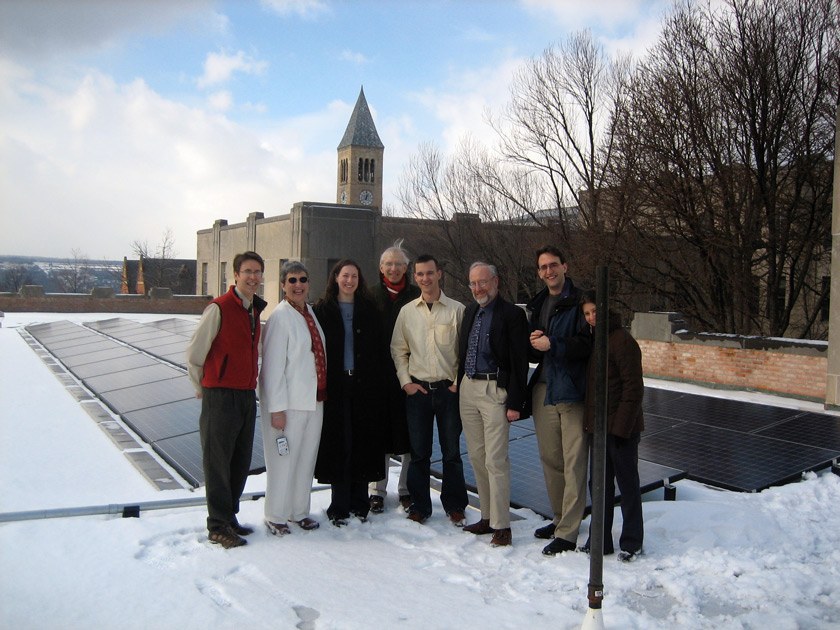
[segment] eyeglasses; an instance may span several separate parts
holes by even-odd
[[[561,263],[557,262],[553,262],[538,267],[539,272],[546,272],[546,271],[560,267]]]
[[[381,265],[387,268],[398,268],[407,267],[407,264],[402,262],[386,262]]]
[[[484,279],[486,280],[481,280],[469,282],[468,286],[472,289],[481,287],[480,288],[484,289],[489,285],[492,279]]]
[[[255,270],[240,270],[239,275],[258,277],[260,277],[263,275],[263,271],[259,270],[253,271]]]
[[[308,281],[308,277],[299,277],[301,278],[293,277],[287,277],[287,282],[291,284],[296,284],[299,280],[301,284],[306,284]]]

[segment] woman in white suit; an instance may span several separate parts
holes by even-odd
[[[270,533],[280,536],[290,533],[289,521],[306,530],[318,529],[319,523],[309,516],[312,481],[319,444],[323,417],[323,401],[326,396],[326,362],[323,333],[307,301],[309,291],[308,270],[299,261],[288,261],[281,267],[280,278],[285,296],[268,319],[262,338],[262,367],[259,375],[261,418],[267,475],[265,510],[266,525]]]

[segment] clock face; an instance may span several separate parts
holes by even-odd
[[[371,205],[373,200],[373,194],[368,190],[363,190],[360,194],[360,202],[364,205]]]
[[[346,204],[347,202],[347,195],[346,191],[342,191],[341,193],[340,200],[341,204]]]

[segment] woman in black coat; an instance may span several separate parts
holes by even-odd
[[[319,482],[331,484],[332,498],[326,514],[335,526],[345,525],[351,514],[365,520],[369,510],[367,483],[384,477],[384,430],[382,408],[382,381],[387,358],[381,320],[375,304],[368,294],[360,268],[353,260],[345,259],[338,262],[331,271],[324,297],[313,307],[326,338],[327,372],[327,399],[324,406],[324,417],[315,475]]]
[[[608,322],[607,402],[605,498],[607,503],[604,518],[604,554],[614,553],[611,530],[613,522],[615,487],[616,481],[620,492],[623,523],[619,542],[620,548],[619,559],[626,561],[631,560],[642,551],[644,532],[642,506],[638,468],[638,447],[644,424],[642,405],[644,390],[641,351],[637,342],[622,326],[620,316],[610,311]],[[589,434],[594,431],[596,402],[594,393],[595,377],[594,359],[591,356],[588,368],[584,428]],[[584,317],[593,331],[597,320],[595,294],[592,290],[582,293],[580,303]],[[585,549],[589,548],[588,540]]]

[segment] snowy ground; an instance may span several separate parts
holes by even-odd
[[[104,514],[0,523],[0,628],[311,628],[315,629],[410,628],[572,628],[580,626],[587,608],[588,556],[574,552],[547,559],[531,532],[544,521],[530,510],[516,510],[512,548],[491,549],[488,538],[466,534],[447,522],[435,497],[435,513],[425,526],[408,521],[391,495],[385,513],[337,530],[324,522],[329,491],[313,493],[313,515],[323,522],[321,529],[276,539],[262,529],[262,500],[244,502],[239,520],[258,526],[246,547],[226,551],[205,541],[203,506],[144,511],[138,519]],[[827,472],[806,475],[800,482],[754,494],[730,493],[687,481],[677,482],[677,502],[663,502],[661,490],[648,494],[645,501],[646,553],[631,564],[605,558],[603,620],[607,628],[840,628],[840,477]],[[0,333],[0,516],[14,512],[199,497],[202,491],[179,490],[157,491],[137,471],[22,340],[16,326],[59,319],[98,320],[112,315],[7,314]],[[737,397],[820,411],[819,405],[752,394]],[[264,475],[250,479],[247,491],[264,490]],[[585,539],[588,520],[582,525],[580,543]]]

